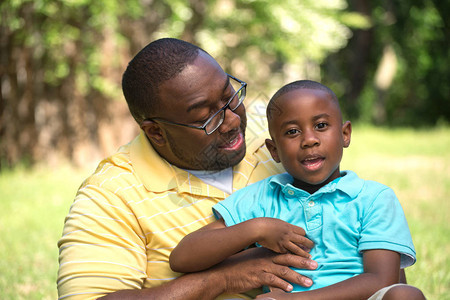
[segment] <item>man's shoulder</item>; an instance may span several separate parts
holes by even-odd
[[[105,187],[112,181],[116,184],[120,184],[124,176],[128,176],[133,175],[134,171],[131,163],[130,156],[130,144],[127,144],[120,147],[117,152],[108,157],[102,160],[98,165],[95,171],[85,180],[84,185],[91,184],[89,185],[101,186]]]

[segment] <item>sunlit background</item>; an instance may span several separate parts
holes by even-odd
[[[57,241],[61,234],[63,222],[78,187],[100,160],[134,137],[139,129],[129,114],[121,90],[121,76],[131,58],[150,41],[163,37],[176,37],[197,44],[215,57],[226,71],[249,83],[246,105],[267,100],[279,87],[293,80],[308,79],[320,81],[334,90],[340,100],[344,115],[354,123],[353,143],[344,154],[342,169],[354,169],[364,178],[377,180],[394,188],[406,212],[418,255],[417,263],[406,270],[409,283],[421,288],[429,299],[450,299],[450,112],[450,2],[435,0],[375,1],[365,0],[305,0],[301,1],[239,0],[126,0],[6,0],[0,2],[0,77],[1,81],[0,116],[0,299],[56,299]]]

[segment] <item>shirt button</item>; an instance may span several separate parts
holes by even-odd
[[[315,205],[315,202],[313,201],[309,201],[308,204],[311,208],[312,207]]]
[[[292,190],[288,190],[288,194],[292,196],[293,194],[294,196],[294,191]]]

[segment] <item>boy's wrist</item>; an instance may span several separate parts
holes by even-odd
[[[251,244],[257,243],[261,241],[264,237],[265,227],[266,223],[263,221],[264,217],[258,217],[260,218],[256,218],[248,220],[249,230],[245,232],[250,233],[251,239]]]

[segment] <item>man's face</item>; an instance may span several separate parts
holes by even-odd
[[[314,192],[327,183],[340,176],[339,171],[339,166],[343,153],[343,148],[349,146],[351,133],[350,121],[342,124],[341,114],[337,102],[327,93],[321,90],[303,89],[298,89],[289,92],[278,98],[276,104],[278,109],[270,121],[270,131],[273,141],[267,141],[267,145],[275,160],[282,163],[287,172],[294,176],[294,185],[311,193]]]
[[[229,109],[225,109],[225,118],[221,126],[213,134],[207,135],[205,131],[186,127],[163,123],[157,123],[164,140],[163,144],[152,143],[159,154],[171,163],[181,168],[196,170],[220,170],[237,164],[243,159],[246,150],[245,141],[246,118],[244,105],[242,104],[233,112]],[[234,94],[234,90],[227,75],[213,58],[200,50],[198,57],[179,74],[175,77],[162,83],[159,88],[159,93],[162,104],[157,117],[174,122],[198,126],[202,126],[208,118],[221,109]]]

